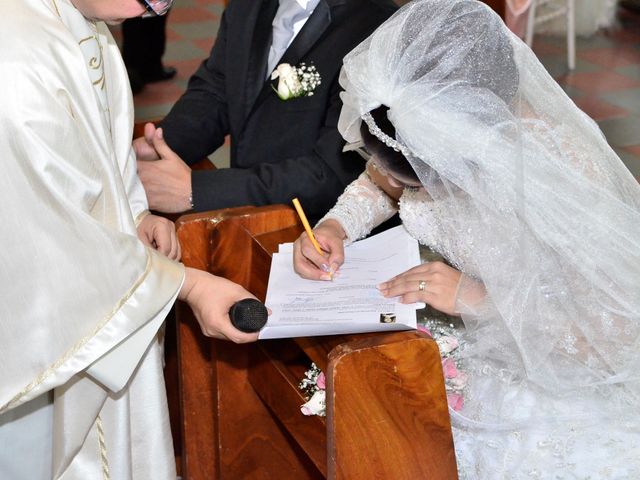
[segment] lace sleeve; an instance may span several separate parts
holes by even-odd
[[[328,219],[333,219],[339,222],[347,235],[347,244],[367,235],[375,227],[393,216],[398,210],[397,203],[385,193],[373,182],[365,171],[354,181],[349,185],[338,199],[336,204],[318,223]]]

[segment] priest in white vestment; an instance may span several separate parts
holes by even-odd
[[[76,479],[176,479],[162,371],[162,348],[157,332],[176,296],[190,303],[206,334],[239,342],[255,340],[256,335],[243,334],[232,328],[227,313],[233,302],[251,295],[239,286],[218,277],[184,267],[172,259],[180,256],[172,224],[148,213],[145,194],[138,179],[132,149],[133,106],[126,73],[117,48],[104,23],[139,15],[166,0],[5,0],[0,18],[0,196],[2,201],[0,336],[0,479]]]

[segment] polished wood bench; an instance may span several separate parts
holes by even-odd
[[[177,310],[178,324],[178,375],[182,432],[181,462],[183,478],[190,480],[235,479],[417,479],[450,480],[458,478],[439,352],[436,343],[423,333],[414,331],[383,334],[367,334],[260,341],[248,346],[204,338],[188,306],[179,303]],[[177,222],[178,235],[182,245],[184,265],[206,270],[241,284],[261,299],[265,297],[271,256],[280,243],[295,240],[302,230],[294,211],[286,206],[244,207],[183,216]],[[305,400],[297,385],[313,360],[327,375],[327,417],[304,417],[299,410]]]

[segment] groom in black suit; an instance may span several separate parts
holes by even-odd
[[[245,205],[263,205],[289,202],[298,196],[311,219],[317,219],[331,207],[340,193],[364,168],[363,160],[355,153],[342,153],[344,143],[336,127],[341,107],[338,78],[344,55],[360,43],[394,12],[396,6],[388,0],[231,0],[223,15],[218,35],[210,56],[191,78],[187,90],[161,124],[168,149],[151,125],[147,125],[145,135],[134,142],[139,161],[138,168],[152,209],[172,213],[193,209],[199,211]],[[294,38],[275,65],[287,63],[295,67],[303,63],[314,65],[322,80],[313,95],[282,101],[273,90],[268,63],[275,50],[277,14],[287,1],[314,9],[299,32],[293,32]],[[204,158],[222,145],[227,134],[232,138],[230,168],[192,171],[188,166]]]

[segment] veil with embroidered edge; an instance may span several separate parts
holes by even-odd
[[[396,140],[411,152],[407,157],[433,201],[447,203],[447,212],[440,220],[445,235],[466,237],[462,280],[458,286],[457,305],[465,325],[463,357],[469,371],[468,393],[463,410],[451,413],[454,426],[466,428],[518,429],[547,422],[612,420],[611,425],[636,419],[640,398],[640,187],[606,141],[596,124],[577,108],[545,70],[530,49],[507,29],[500,18],[485,5],[471,0],[418,0],[402,8],[345,58],[341,77],[343,108],[338,127],[348,143],[359,141],[361,116],[383,104],[389,108],[388,115],[396,130]],[[487,291],[484,301],[473,301],[471,292],[478,279]]]

